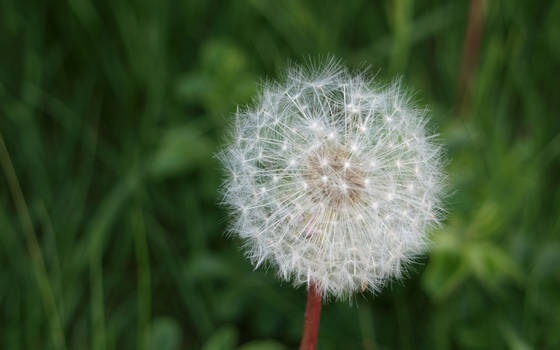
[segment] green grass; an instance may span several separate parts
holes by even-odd
[[[0,349],[229,349],[262,350],[297,348],[303,322],[305,291],[277,281],[272,271],[252,270],[236,239],[226,239],[227,214],[217,203],[222,173],[213,153],[219,148],[236,105],[250,102],[262,79],[277,78],[283,65],[312,56],[334,54],[353,67],[367,66],[383,82],[400,75],[421,105],[429,105],[447,151],[450,194],[446,204],[449,214],[444,226],[434,234],[434,249],[412,269],[406,280],[393,283],[376,296],[358,294],[353,305],[332,302],[324,307],[319,342],[319,349],[446,349],[467,348],[552,349],[560,347],[560,101],[557,90],[560,73],[560,2],[488,1],[484,39],[468,105],[458,114],[458,83],[469,4],[455,1],[267,1],[63,1],[47,2],[3,0],[0,9]]]

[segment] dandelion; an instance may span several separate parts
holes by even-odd
[[[321,66],[310,68],[296,67],[289,69],[283,83],[266,83],[253,105],[237,112],[232,136],[233,142],[219,154],[229,174],[223,188],[224,201],[236,216],[230,231],[243,239],[248,257],[257,268],[265,263],[274,267],[281,279],[292,282],[295,286],[306,285],[310,294],[308,303],[323,298],[344,299],[367,289],[376,293],[389,279],[401,277],[407,265],[427,248],[429,230],[437,224],[441,211],[439,198],[443,179],[440,147],[434,142],[434,135],[428,134],[426,112],[413,107],[398,83],[385,88],[377,87],[365,73],[353,73],[332,59]]]

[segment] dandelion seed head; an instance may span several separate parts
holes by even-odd
[[[352,73],[334,60],[312,69],[299,67],[291,68],[283,82],[266,84],[253,105],[237,110],[231,143],[218,155],[229,174],[223,186],[223,200],[236,216],[230,231],[244,239],[247,255],[256,267],[266,263],[275,267],[280,278],[293,282],[297,286],[313,283],[320,287],[325,297],[346,298],[367,288],[376,293],[389,279],[401,277],[407,265],[426,249],[431,229],[440,223],[442,210],[440,201],[443,185],[441,151],[426,127],[427,117],[424,111],[414,108],[398,83],[384,88],[379,87],[364,73]]]

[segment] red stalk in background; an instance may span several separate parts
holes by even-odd
[[[470,5],[467,28],[465,35],[463,50],[458,92],[459,95],[458,108],[459,113],[463,113],[469,102],[473,81],[474,83],[484,32],[486,6],[487,8],[486,0],[471,0]]]
[[[300,350],[315,350],[316,348],[319,328],[322,303],[322,298],[321,291],[317,285],[313,283],[311,283],[308,293],[305,316],[305,320]]]

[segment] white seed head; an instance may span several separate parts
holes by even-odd
[[[247,255],[257,268],[265,262],[276,268],[280,277],[297,285],[318,284],[325,297],[345,298],[366,287],[375,292],[387,281],[401,276],[407,264],[426,249],[430,229],[438,224],[441,211],[440,200],[443,179],[440,147],[426,130],[427,118],[424,112],[413,108],[398,83],[386,88],[379,88],[363,73],[353,74],[336,62],[329,61],[322,67],[310,71],[299,67],[289,69],[285,82],[266,84],[253,106],[237,112],[231,142],[219,155],[227,170],[228,176],[223,188],[224,203],[236,214],[231,231],[245,240]]]

